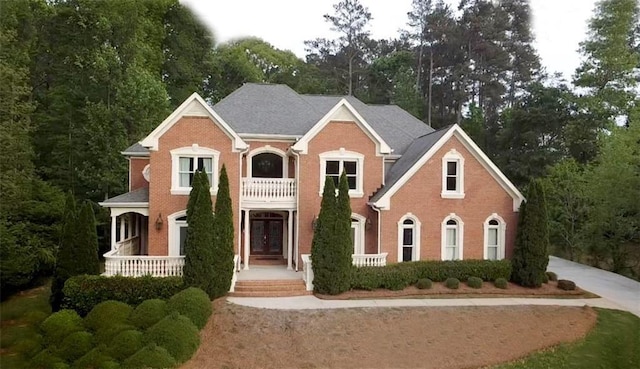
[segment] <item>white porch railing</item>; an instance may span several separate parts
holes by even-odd
[[[229,292],[234,292],[235,290],[235,285],[237,281],[238,277],[238,274],[240,270],[240,258],[238,254],[234,255],[233,266],[233,272],[232,279],[230,287]]]
[[[116,247],[117,253],[115,254],[121,256],[136,255],[140,254],[140,236],[135,236],[130,238],[129,238],[117,243]]]
[[[313,272],[311,259],[309,254],[302,254],[301,256],[303,264],[303,274],[302,276],[305,283],[306,289],[308,291],[313,291],[313,282],[314,276]]]
[[[380,254],[353,254],[352,259],[353,265],[357,267],[370,266],[386,266],[386,258],[389,253],[382,253]]]
[[[242,196],[243,200],[252,201],[267,201],[286,202],[295,201],[296,195],[296,182],[295,178],[242,178]]]
[[[118,275],[134,277],[138,277],[148,275],[155,277],[182,276],[182,269],[184,265],[184,256],[157,256],[135,255],[119,255],[119,250],[113,250],[104,254],[105,260],[105,276],[113,276]]]

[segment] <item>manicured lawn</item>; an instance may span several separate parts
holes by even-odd
[[[17,294],[0,304],[0,368],[29,368],[27,360],[38,348],[39,337],[36,328],[51,312],[48,300],[51,287],[47,284],[40,287]]]
[[[533,354],[520,361],[496,367],[493,369],[516,369],[525,368],[530,369],[545,368],[578,368],[582,369],[597,368],[619,369],[634,368],[640,368],[640,318],[627,312],[604,309],[597,309],[598,315],[596,327],[581,341],[571,344],[564,344],[549,350]]]

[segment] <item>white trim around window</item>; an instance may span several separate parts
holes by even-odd
[[[505,247],[506,227],[506,223],[502,217],[495,213],[493,213],[484,221],[484,251],[483,258],[491,260],[501,260],[505,258]]]
[[[352,213],[351,220],[351,229],[352,227],[354,237],[353,242],[354,249],[353,250],[353,254],[365,254],[365,233],[366,217],[363,216],[356,213]]]
[[[454,213],[452,213],[445,217],[441,225],[441,260],[463,260],[464,225],[463,220]]]
[[[421,227],[421,223],[416,216],[411,213],[407,213],[397,222],[398,232],[398,243],[397,241],[398,249],[398,262],[409,261],[416,261],[420,260],[420,243],[421,237],[420,233]],[[411,258],[405,258],[405,249],[408,249],[411,248]]]
[[[457,199],[461,199],[465,197],[464,188],[464,157],[459,152],[454,149],[452,149],[444,155],[442,159],[442,189],[441,198]]]
[[[181,186],[180,176],[196,171],[195,165],[193,165],[185,172],[181,172],[181,159],[190,159],[193,163],[197,163],[199,159],[211,159],[211,173],[207,173],[210,175],[211,189],[211,194],[216,195],[218,188],[218,169],[220,152],[213,149],[201,147],[197,144],[193,144],[192,146],[179,148],[170,151],[172,160],[172,179],[170,191],[172,195],[188,195],[191,190],[191,186],[184,186],[184,182]]]
[[[180,228],[187,228],[188,226],[186,220],[178,220],[181,218],[186,216],[186,210],[182,210],[172,214],[167,217],[168,231],[168,256],[180,256]]]
[[[354,179],[355,188],[349,190],[350,197],[355,197],[360,198],[364,196],[363,188],[364,166],[364,155],[356,152],[348,151],[341,147],[339,150],[326,152],[319,154],[320,161],[319,184],[319,195],[322,196],[325,179],[327,175],[327,162],[338,162],[337,174],[338,178],[345,169],[345,163],[355,163],[355,173],[350,173],[347,169],[347,177],[352,176]]]
[[[270,145],[266,145],[252,150],[247,154],[246,159],[246,169],[247,177],[252,177],[252,171],[253,157],[265,153],[270,153],[278,155],[282,158],[283,172],[283,178],[288,178],[288,157],[285,151],[279,149]]]

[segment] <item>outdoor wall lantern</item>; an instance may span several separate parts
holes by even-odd
[[[161,230],[163,225],[163,222],[161,213],[159,213],[157,218],[155,222],[155,226],[156,230]]]
[[[317,226],[318,219],[317,218],[315,214],[314,216],[311,223],[312,229],[315,230]]]

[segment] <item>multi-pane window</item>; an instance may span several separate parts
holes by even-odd
[[[210,184],[212,183],[213,175],[212,173],[213,169],[213,159],[210,157],[179,157],[179,187],[191,187],[194,175],[197,170],[204,170],[206,173]]]
[[[459,152],[454,149],[452,149],[443,156],[442,161],[442,189],[441,198],[460,199],[464,198],[464,158]]]
[[[175,220],[176,227],[178,232],[177,233],[178,238],[177,240],[179,247],[179,255],[185,255],[185,244],[187,236],[188,225],[186,221],[186,215]]]
[[[451,191],[455,192],[458,191],[458,161],[446,161],[446,191]]]
[[[499,222],[494,219],[489,221],[487,229],[487,259],[492,260],[497,260],[499,257]]]
[[[339,182],[339,178],[343,170],[346,174],[350,190],[356,190],[358,182],[357,180],[358,174],[358,162],[354,160],[327,160],[326,163],[325,176],[332,178],[337,188]]]
[[[415,227],[415,223],[412,219],[407,219],[403,221],[402,228],[402,261],[404,262],[413,261],[414,259],[416,242]]]
[[[457,221],[453,219],[451,219],[446,222],[445,231],[445,237],[444,260],[455,260],[460,259],[459,250],[460,252],[459,241],[459,229]]]

